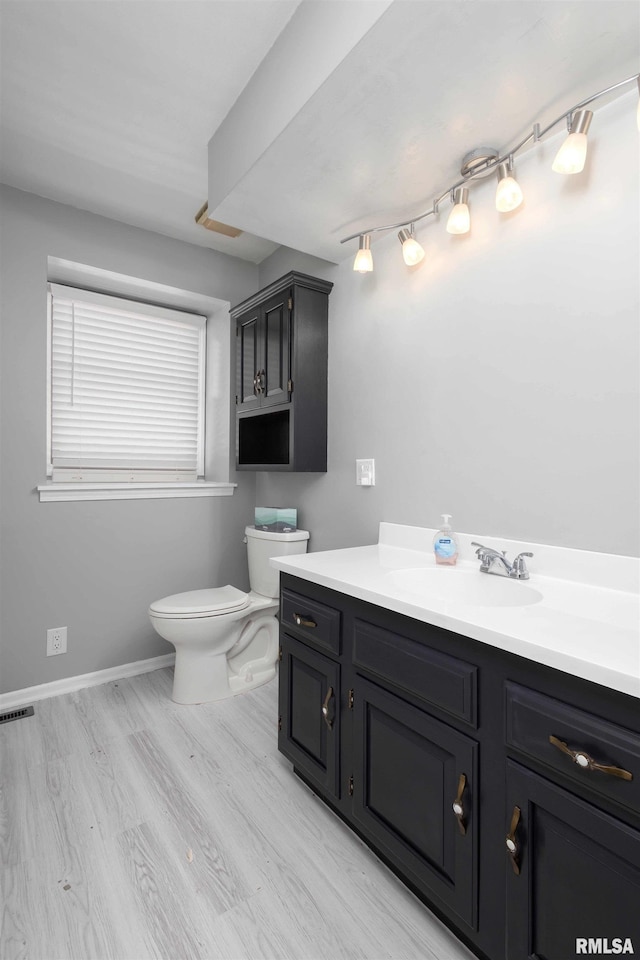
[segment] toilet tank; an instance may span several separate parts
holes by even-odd
[[[309,531],[300,530],[284,533],[259,530],[248,526],[245,530],[247,545],[250,589],[263,596],[273,598],[278,597],[279,587],[279,571],[270,566],[269,559],[273,557],[306,553],[309,536]]]

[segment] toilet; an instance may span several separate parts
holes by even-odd
[[[171,595],[151,604],[148,611],[151,622],[158,634],[175,646],[176,653],[172,699],[180,704],[194,704],[224,699],[249,690],[269,681],[275,676],[278,651],[278,612],[279,573],[268,564],[270,557],[306,553],[309,532],[303,530],[281,533],[247,527],[245,531],[248,556],[250,592],[246,593],[231,585]]]

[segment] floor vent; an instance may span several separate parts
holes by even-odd
[[[34,710],[33,706],[30,706],[0,714],[0,724],[6,723],[15,720],[21,719],[21,718],[34,715]]]

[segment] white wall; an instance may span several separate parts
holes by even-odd
[[[240,260],[111,221],[2,186],[0,193],[2,376],[2,427],[0,572],[2,592],[0,644],[0,693],[171,652],[173,648],[152,630],[146,611],[150,602],[169,593],[228,582],[248,587],[243,530],[254,514],[255,478],[249,473],[230,477],[240,485],[232,497],[213,499],[40,503],[35,488],[46,479],[46,300],[47,256],[60,258],[237,303],[258,288],[258,268]],[[68,654],[46,659],[46,628],[68,626]]]
[[[395,233],[372,245],[376,271],[363,277],[352,272],[353,248],[341,266],[322,272],[336,283],[330,298],[329,369],[329,467],[326,475],[258,474],[258,504],[298,506],[300,524],[312,530],[312,550],[376,541],[379,520],[436,526],[443,511],[452,513],[458,530],[636,556],[639,551],[639,292],[638,141],[635,92],[596,112],[591,129],[588,167],[580,177],[561,177],[549,169],[563,133],[518,159],[517,175],[525,193],[525,205],[505,217],[494,210],[495,178],[471,189],[472,231],[468,237],[450,237],[445,231],[446,214],[418,229],[418,238],[426,249],[426,260],[414,269],[405,267]],[[376,458],[376,488],[355,488],[355,458]],[[279,251],[261,266],[261,286],[282,266]]]

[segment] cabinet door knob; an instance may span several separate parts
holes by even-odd
[[[332,687],[329,687],[322,706],[322,716],[329,730],[331,730],[333,726],[333,715],[330,716],[330,710],[329,705],[334,695]]]
[[[628,781],[633,780],[633,774],[619,767],[601,764],[597,763],[591,756],[584,751],[580,750],[572,750],[567,743],[552,735],[549,735],[549,742],[558,749],[570,757],[577,765],[583,769],[593,771],[599,771],[612,776]]]
[[[519,861],[520,847],[516,835],[516,831],[520,822],[521,811],[518,806],[514,806],[509,832],[506,838],[506,843],[507,851],[509,855],[512,867],[516,875],[520,875],[520,866]]]
[[[463,796],[466,786],[466,775],[463,773],[459,776],[457,794],[452,806],[452,808],[457,820],[460,831],[462,835],[466,834],[465,812],[463,802]]]
[[[294,612],[293,615],[293,619],[297,626],[302,626],[310,628],[314,628],[318,625],[315,621],[298,613]]]

